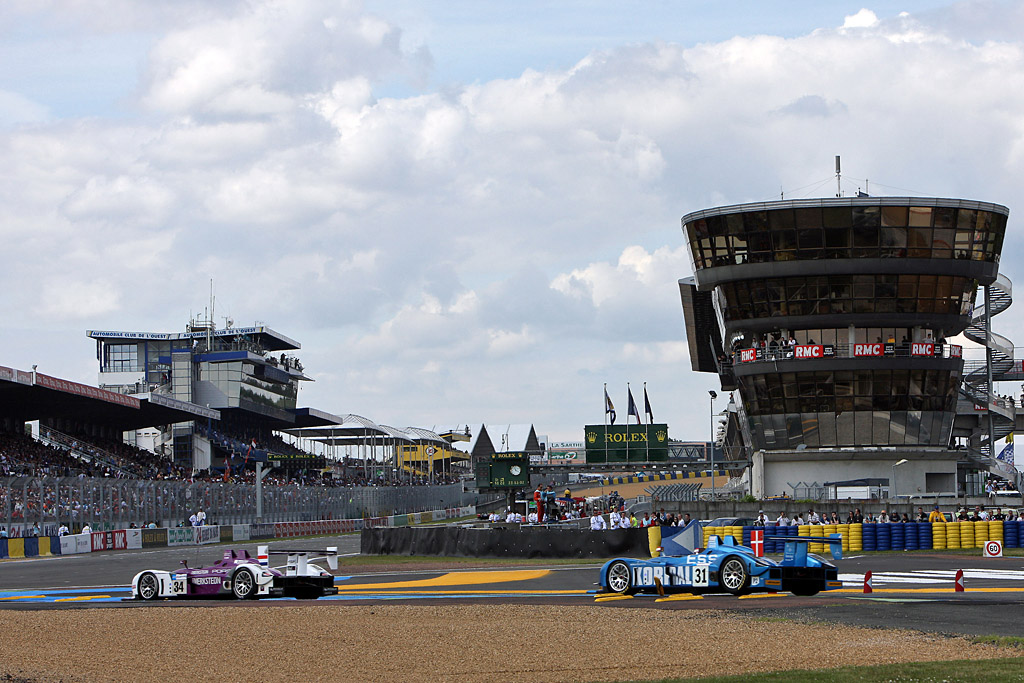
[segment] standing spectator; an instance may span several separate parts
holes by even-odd
[[[603,516],[602,516],[597,508],[595,508],[591,519],[591,531],[597,531],[606,530],[607,526]]]
[[[66,524],[62,523],[58,530],[58,537],[62,537],[69,534],[69,530]]]
[[[760,527],[766,526],[767,522],[765,515],[763,510],[759,510],[758,516],[754,523],[754,526],[762,526]]]
[[[83,534],[88,534],[92,533],[91,527],[90,527],[88,523],[87,523],[82,527],[81,532]]]
[[[626,512],[622,512],[620,516],[619,528],[628,529],[632,527],[635,518],[631,521],[630,517]]]
[[[689,513],[684,513],[682,520],[678,524],[678,526],[685,527],[690,524],[691,518]]]
[[[610,529],[616,529],[620,528],[620,521],[621,523],[619,512],[613,508],[609,516],[608,524]]]
[[[192,527],[196,527],[200,525],[199,524],[198,517],[196,513],[193,513],[189,518],[189,522]]]
[[[940,511],[938,505],[935,505],[933,511],[929,513],[928,520],[930,522],[945,522],[944,515]]]
[[[812,507],[808,512],[807,521],[808,524],[820,524],[821,522],[820,518],[817,513],[816,514]]]
[[[788,516],[785,511],[782,511],[775,521],[778,526],[789,526],[791,522],[790,518]]]
[[[205,512],[201,508],[197,513],[198,526],[202,526],[206,524],[207,517]]]
[[[542,485],[538,484],[534,492],[533,497],[536,509],[537,522],[543,523],[543,494]]]

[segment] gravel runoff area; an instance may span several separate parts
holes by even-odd
[[[849,665],[1019,656],[1019,650],[972,644],[969,640],[894,630],[877,630],[829,624],[804,624],[721,611],[626,608],[607,605],[568,606],[472,605],[364,605],[313,604],[79,609],[27,611],[0,610],[0,676],[5,680],[56,681],[235,681],[250,675],[259,680],[288,682],[317,680],[378,681],[538,682],[628,680],[748,673],[797,668],[820,669]]]

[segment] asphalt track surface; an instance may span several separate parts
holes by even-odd
[[[361,572],[355,567],[346,572],[345,557],[358,554],[359,536],[271,541],[271,549],[319,549],[336,545],[341,556],[335,582],[340,594],[319,599],[318,604],[369,604],[386,602],[466,604],[471,603],[575,605],[599,603],[611,609],[716,609],[747,612],[762,616],[887,628],[910,628],[928,632],[1024,636],[1024,557],[984,558],[980,556],[917,552],[851,556],[837,563],[845,588],[811,597],[764,593],[738,597],[727,595],[640,595],[630,598],[600,594],[596,584],[600,562],[589,565],[546,565],[543,560],[525,561],[521,567],[448,570],[440,569]],[[183,558],[192,566],[203,566],[219,559],[225,548],[245,548],[255,555],[257,542],[230,545],[150,549],[0,561],[0,609],[51,609],[140,606],[140,601],[129,601],[131,577],[145,569],[176,569]],[[146,604],[170,607],[188,605],[257,607],[261,604],[301,603],[292,599],[267,599],[242,603],[230,600],[172,600]],[[965,592],[954,592],[954,575],[959,568],[965,570]],[[873,593],[863,594],[863,574],[869,570],[873,573]]]

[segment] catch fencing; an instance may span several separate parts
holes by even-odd
[[[201,509],[207,514],[207,524],[248,524],[258,522],[302,522],[314,520],[377,517],[474,505],[478,501],[475,493],[465,492],[461,484],[388,487],[315,487],[292,485],[263,485],[263,517],[256,519],[256,486],[251,484],[98,478],[26,477],[0,478],[0,523],[12,537],[54,535],[61,523],[76,531],[87,524],[94,530],[106,530],[154,522],[159,527],[175,527]]]

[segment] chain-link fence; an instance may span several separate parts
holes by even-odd
[[[84,478],[26,477],[0,478],[0,524],[15,535],[36,526],[41,534],[54,530],[61,522],[75,530],[87,523],[96,530],[154,522],[159,526],[176,526],[198,510],[206,511],[207,524],[232,524],[375,517],[476,504],[477,493],[465,492],[461,484],[393,487],[343,487],[263,486],[263,520],[256,520],[256,486],[247,484]]]

